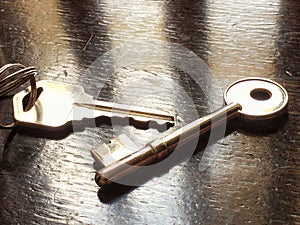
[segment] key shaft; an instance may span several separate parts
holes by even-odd
[[[161,160],[175,150],[179,143],[183,145],[196,138],[204,134],[212,129],[212,127],[216,127],[223,124],[239,115],[239,110],[241,110],[241,106],[237,103],[232,103],[209,115],[196,120],[169,134],[161,138],[154,140],[150,142],[143,148],[125,157],[120,160],[115,162],[100,170],[96,174],[96,181],[99,186],[103,186],[112,182],[116,182],[120,179],[128,175],[136,170],[141,166],[145,166],[150,164],[157,160]]]

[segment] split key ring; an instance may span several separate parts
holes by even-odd
[[[18,63],[14,63],[12,64],[8,64],[0,68],[0,97],[1,97],[13,91],[28,81],[30,81],[31,87],[30,93],[29,100],[25,108],[25,112],[31,109],[35,103],[36,102],[37,94],[36,81],[35,77],[37,73],[37,70],[33,67],[26,67],[23,65]],[[0,124],[0,128],[11,128],[15,126],[15,122],[11,124],[7,125]]]

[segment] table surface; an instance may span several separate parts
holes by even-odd
[[[195,1],[184,0],[180,1],[140,0],[133,1],[51,0],[44,1],[32,0],[21,1],[1,0],[0,5],[0,65],[16,62],[29,66],[35,66],[39,72],[37,80],[47,79],[82,85],[89,94],[102,100],[149,107],[178,115],[182,125],[210,112],[222,105],[222,93],[231,82],[246,77],[260,77],[269,78],[282,84],[289,92],[288,119],[279,127],[270,131],[246,131],[241,124],[205,146],[199,147],[194,154],[172,166],[138,187],[130,188],[120,186],[111,190],[100,190],[94,181],[93,161],[89,152],[102,143],[108,143],[111,138],[124,133],[140,145],[164,134],[155,129],[141,130],[132,126],[111,125],[88,126],[83,129],[77,129],[63,137],[49,137],[33,130],[28,133],[20,129],[0,130],[0,222],[4,224],[300,224],[300,175],[299,171],[300,149],[299,109],[300,105],[300,2],[289,0],[223,1],[219,0]],[[12,121],[11,96],[1,99],[0,118],[2,122]],[[194,150],[189,145],[185,151]]]

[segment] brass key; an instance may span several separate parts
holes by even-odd
[[[93,97],[85,93],[82,87],[54,81],[44,80],[37,82],[37,99],[33,107],[29,110],[25,111],[24,106],[27,98],[29,98],[29,89],[17,93],[13,98],[14,118],[17,126],[31,127],[47,130],[58,130],[75,122],[81,121],[85,119],[93,119],[98,118],[102,119],[123,118],[128,118],[129,124],[135,126],[138,122],[144,128],[148,128],[149,122],[155,128],[161,128],[165,129],[174,125],[174,117],[164,112],[157,110],[147,108],[131,106],[123,104],[94,100]]]
[[[247,78],[236,82],[230,85],[224,93],[224,101],[226,106],[207,116],[198,119],[186,125],[172,133],[148,143],[145,147],[138,149],[135,144],[124,135],[114,138],[109,145],[103,144],[96,149],[92,150],[91,153],[97,166],[102,166],[103,168],[97,171],[95,178],[97,184],[101,187],[110,183],[119,181],[142,167],[157,161],[163,159],[175,150],[178,145],[183,145],[209,131],[213,127],[226,123],[236,117],[240,117],[245,120],[252,122],[270,120],[276,118],[281,115],[286,111],[286,107],[288,103],[288,95],[285,89],[277,83],[267,79],[259,78]]]

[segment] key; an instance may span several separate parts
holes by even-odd
[[[140,149],[127,137],[123,135],[113,139],[110,144],[103,144],[91,151],[92,156],[95,160],[94,164],[98,167],[102,167],[96,173],[95,179],[98,186],[102,187],[113,182],[126,184],[126,177],[145,166],[163,159],[175,150],[178,145],[184,145],[206,133],[213,127],[226,123],[234,118],[239,117],[243,120],[253,123],[270,120],[277,118],[285,112],[288,104],[288,95],[285,89],[277,83],[267,79],[259,78],[247,78],[236,82],[230,85],[224,92],[224,98],[225,106],[209,115],[198,119],[163,137],[150,141],[147,145]]]
[[[20,92],[13,96],[13,100],[14,118],[18,126],[31,127],[29,128],[35,127],[47,130],[58,130],[75,122],[79,122],[85,119],[92,119],[96,118],[104,120],[111,119],[125,119],[129,117],[129,122],[146,129],[151,121],[150,125],[158,129],[163,128],[163,129],[168,128],[174,125],[174,117],[164,112],[157,110],[114,103],[102,101],[94,100],[93,97],[85,93],[82,87],[54,81],[43,80],[38,82],[37,83],[37,99],[34,106],[30,110],[25,111],[24,106],[29,98],[29,89]]]

